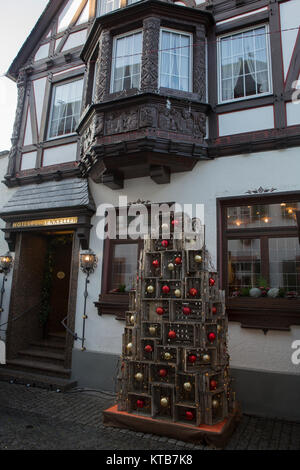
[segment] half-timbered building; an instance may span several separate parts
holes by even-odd
[[[116,208],[121,222],[120,196],[127,197],[129,206],[138,201],[157,203],[204,204],[207,248],[221,276],[229,319],[229,350],[237,394],[246,412],[299,420],[298,398],[300,383],[300,369],[295,352],[300,336],[300,180],[300,84],[300,0],[188,0],[172,1],[150,0],[51,0],[8,70],[7,76],[17,83],[18,99],[12,142],[4,184],[10,196],[1,209],[5,238],[14,260],[6,294],[10,300],[1,314],[1,323],[6,323],[7,366],[0,369],[1,375],[61,387],[74,384],[107,390],[113,389],[130,289],[135,275],[141,242],[120,236],[113,240],[101,237],[99,205],[108,204]],[[92,249],[99,259],[85,291],[86,278],[80,267],[80,252]]]

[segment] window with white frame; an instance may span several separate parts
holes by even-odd
[[[71,82],[54,85],[52,93],[52,99],[49,123],[48,138],[53,138],[64,135],[70,134],[75,132],[80,117],[83,88],[83,78]]]
[[[112,75],[111,92],[116,92],[133,88],[139,88],[140,84],[141,66],[142,44],[142,31],[138,31],[132,33],[114,38],[112,69]]]
[[[219,38],[219,101],[223,102],[266,94],[271,92],[269,40],[267,26],[262,26]]]
[[[120,0],[98,0],[97,5],[97,16],[101,16],[111,12],[120,8]]]
[[[188,92],[192,90],[192,54],[191,50],[192,46],[192,36],[191,34],[162,29],[161,31],[160,46],[160,87],[175,89]]]

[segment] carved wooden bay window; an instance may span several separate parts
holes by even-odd
[[[149,2],[136,2],[129,7],[113,11],[96,19],[81,56],[87,64],[88,77],[84,95],[85,109],[78,128],[81,139],[81,157],[80,168],[84,176],[89,175],[96,183],[103,183],[113,189],[123,188],[123,179],[149,176],[158,184],[168,183],[172,172],[190,171],[199,160],[208,158],[205,140],[207,115],[210,109],[206,96],[206,31],[213,20],[209,13],[177,6],[173,4],[149,0]],[[94,84],[94,93],[91,99],[92,84]]]
[[[230,321],[241,321],[242,326],[267,329],[289,329],[290,325],[300,324],[300,248],[297,221],[297,216],[300,210],[300,194],[242,198],[231,200],[220,200],[221,223],[219,255],[221,259],[223,278],[223,286],[226,290],[227,306]]]

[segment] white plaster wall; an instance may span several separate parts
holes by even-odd
[[[103,203],[118,204],[118,196],[127,195],[129,201],[148,200],[152,202],[173,201],[180,203],[205,203],[206,243],[216,265],[216,198],[220,197],[244,195],[247,190],[260,187],[269,188],[273,187],[280,191],[300,190],[300,160],[298,147],[290,149],[222,158],[201,162],[190,172],[172,175],[171,184],[157,185],[148,178],[126,180],[124,190],[113,191],[102,185],[98,185],[90,181],[90,186],[96,205]],[[291,344],[294,339],[300,339],[300,327],[293,327],[291,332],[270,332],[265,336],[261,330],[242,329],[238,323],[231,323],[229,330],[229,350],[231,357],[231,365],[237,367],[300,373],[300,366],[294,366],[290,360],[292,352]],[[97,271],[92,275],[89,289],[87,330],[86,328],[87,350],[119,354],[121,350],[121,339],[124,323],[117,321],[112,315],[99,317],[93,303],[98,297],[101,286],[101,269],[102,243],[97,238],[95,232],[98,217],[94,217],[92,221],[94,225],[91,238],[91,247],[99,257],[99,265]],[[84,278],[80,276],[78,293],[76,331],[80,336],[82,325],[82,312],[84,284]],[[79,341],[74,346],[80,348]]]
[[[236,111],[231,113],[221,114],[218,116],[219,128],[219,135],[222,136],[231,135],[274,128],[274,113],[273,106],[265,106],[263,107],[240,111]]]
[[[6,173],[8,161],[8,156],[0,156],[0,208],[4,205],[7,200],[12,197],[17,188],[7,188],[2,182]],[[3,311],[1,314],[0,325],[7,321],[9,307],[10,295],[11,284],[12,278],[12,271],[7,275],[8,279],[5,285],[5,293],[3,303]],[[8,246],[4,239],[4,233],[1,229],[5,227],[5,222],[0,218],[0,255],[5,254],[8,250]],[[4,338],[4,332],[0,331],[0,338]],[[1,330],[6,330],[6,325],[2,325],[0,329]],[[0,282],[2,286],[2,278],[3,274],[0,274]]]

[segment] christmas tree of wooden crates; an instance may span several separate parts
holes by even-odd
[[[118,410],[148,417],[199,426],[203,424],[212,425],[224,420],[234,407],[234,395],[232,391],[228,369],[229,361],[227,350],[227,322],[225,311],[224,293],[219,290],[218,275],[209,269],[204,240],[204,226],[197,233],[183,234],[182,239],[174,239],[174,228],[178,222],[174,215],[171,219],[171,234],[169,239],[164,239],[162,230],[167,228],[160,219],[160,239],[145,239],[137,281],[136,290],[130,293],[130,306],[126,316],[126,325],[123,336],[122,360],[118,377]]]

